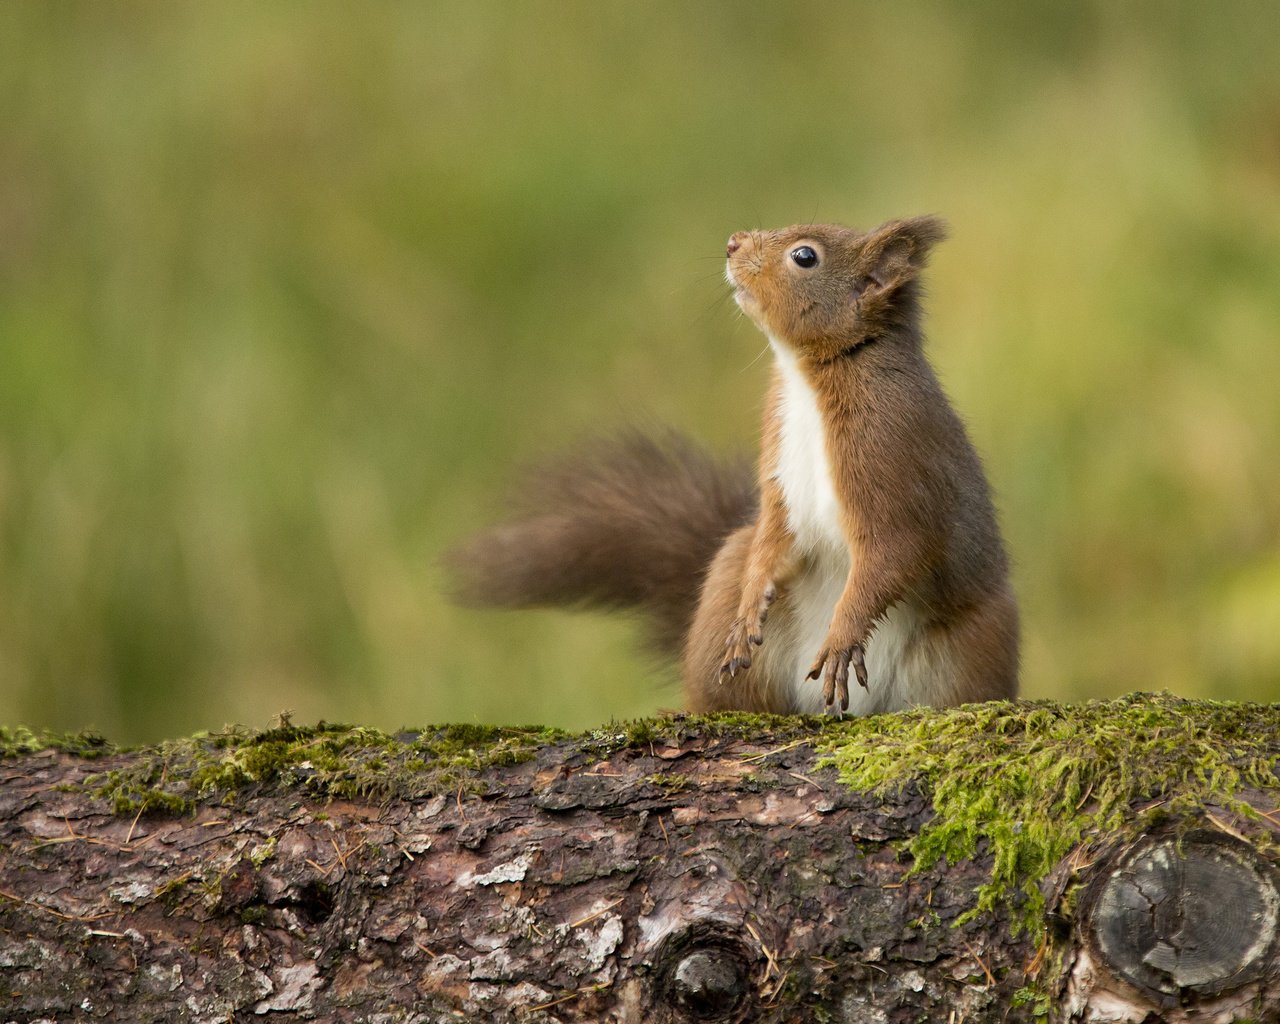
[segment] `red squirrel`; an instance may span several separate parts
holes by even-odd
[[[531,475],[520,516],[471,540],[450,559],[461,595],[470,602],[511,606],[570,604],[646,611],[659,649],[681,658],[688,708],[869,714],[923,704],[940,706],[1016,695],[1019,631],[1006,557],[982,465],[925,357],[920,322],[920,276],[945,227],[936,217],[893,220],[866,234],[835,224],[735,233],[728,242],[726,274],[739,307],[766,334],[775,358],[755,481],[744,467],[721,464],[683,439],[623,435]]]

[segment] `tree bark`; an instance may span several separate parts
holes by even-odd
[[[971,858],[914,861],[911,841],[939,822],[933,783],[913,778],[877,791],[854,789],[827,761],[840,724],[740,717],[664,720],[574,736],[436,729],[395,737],[328,727],[211,736],[126,753],[79,739],[51,743],[7,734],[9,753],[0,763],[0,1020],[252,1021],[264,1017],[342,1021],[638,1022],[1175,1021],[1280,1020],[1276,791],[1257,779],[1173,812],[1138,832],[1087,833],[1036,885],[1046,904],[1028,921],[1028,895],[1014,890],[975,914],[976,892],[996,870],[994,841],[980,840]],[[897,716],[857,724],[855,741],[873,749]],[[1146,794],[1133,813],[1170,801],[1172,794]],[[994,761],[1013,757],[1005,739],[989,740]],[[1014,717],[1047,708],[1008,704]]]

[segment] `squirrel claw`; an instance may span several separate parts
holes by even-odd
[[[777,595],[776,587],[770,583],[762,594],[753,612],[737,618],[731,626],[725,646],[726,650],[725,659],[718,671],[721,683],[734,677],[738,671],[750,668],[752,661],[752,649],[764,645],[763,627],[770,607]]]
[[[856,680],[864,689],[868,688],[864,649],[862,643],[856,643],[848,647],[837,649],[824,648],[807,674],[806,679],[817,680],[826,667],[823,689],[824,706],[829,710],[833,710],[838,699],[840,713],[849,709],[849,668],[853,667]]]
[[[734,677],[738,671],[748,669],[752,663],[751,647],[762,645],[763,639],[758,629],[750,633],[745,622],[737,620],[731,629],[726,644],[725,659],[719,670],[721,682]]]

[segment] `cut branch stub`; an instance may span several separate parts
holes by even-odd
[[[1101,877],[1090,902],[1089,935],[1098,959],[1118,978],[1141,990],[1159,1005],[1173,1006],[1188,994],[1213,997],[1249,983],[1274,964],[1279,898],[1274,868],[1262,860],[1249,846],[1215,833],[1198,832],[1182,837],[1168,835],[1145,840],[1127,851],[1115,867]]]
[[[726,948],[710,947],[692,950],[681,956],[671,973],[669,1002],[684,1018],[693,1021],[719,1022],[733,1020],[736,1012],[746,1001],[748,989],[747,966],[741,955]]]

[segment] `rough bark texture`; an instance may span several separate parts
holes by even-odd
[[[263,1017],[344,1021],[783,1022],[1280,1020],[1275,793],[1269,785],[1241,785],[1131,833],[1088,834],[1037,884],[1046,905],[1027,918],[1027,897],[1015,889],[975,915],[975,890],[993,877],[992,841],[980,840],[972,858],[915,863],[909,845],[940,816],[927,778],[877,792],[855,789],[820,763],[835,743],[883,744],[897,715],[850,727],[798,719],[679,719],[578,736],[439,730],[393,737],[324,727],[208,737],[129,753],[83,741],[50,745],[8,733],[9,755],[0,761],[0,1020],[248,1021]],[[989,742],[995,762],[1014,757],[1006,734]],[[1014,718],[1047,705],[1008,705]],[[1146,810],[1170,796],[1147,795]]]

